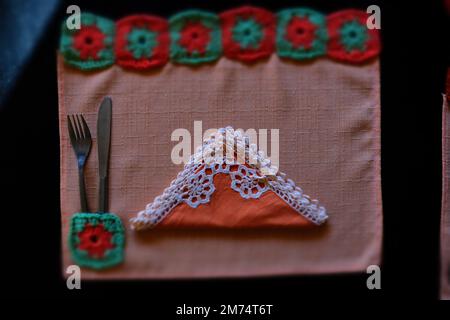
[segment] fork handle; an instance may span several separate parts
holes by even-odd
[[[80,200],[81,212],[87,213],[88,212],[88,208],[86,194],[85,186],[84,169],[85,168],[81,167],[78,172],[79,174],[79,188]]]

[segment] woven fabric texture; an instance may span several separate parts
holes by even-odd
[[[281,60],[276,54],[263,63],[247,65],[230,59],[221,59],[215,63],[195,68],[167,64],[149,74],[128,72],[117,66],[93,73],[86,73],[64,65],[61,55],[58,60],[58,74],[61,154],[61,196],[63,255],[63,269],[72,263],[66,241],[71,215],[79,210],[76,161],[67,134],[66,114],[82,111],[91,129],[95,134],[98,107],[105,94],[113,99],[113,116],[110,172],[110,211],[120,216],[126,230],[125,262],[117,267],[99,272],[83,270],[83,279],[127,279],[221,277],[293,274],[308,274],[365,271],[368,265],[380,263],[382,235],[382,217],[380,175],[380,143],[379,64],[377,59],[364,65],[341,64],[325,58],[306,64]],[[171,150],[179,141],[171,141],[171,132],[183,127],[193,133],[193,122],[202,120],[203,130],[223,127],[268,129],[270,142],[270,129],[280,129],[280,169],[301,185],[305,193],[313,195],[325,204],[330,217],[326,225],[310,230],[225,230],[179,231],[165,230],[137,233],[129,228],[129,219],[165,188],[183,167],[171,163]],[[86,171],[87,189],[91,208],[97,203],[97,152],[93,151],[88,159]],[[97,148],[94,134],[93,150]]]

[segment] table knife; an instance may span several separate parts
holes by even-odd
[[[111,131],[112,107],[112,102],[110,97],[105,97],[102,102],[99,109],[97,121],[97,137],[98,153],[99,175],[99,185],[98,212],[101,213],[107,212],[108,208],[108,177]]]

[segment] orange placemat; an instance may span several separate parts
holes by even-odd
[[[59,56],[58,69],[61,156],[61,197],[63,260],[64,269],[72,263],[66,242],[70,216],[78,210],[78,191],[75,158],[68,139],[66,117],[68,113],[83,112],[92,132],[96,132],[97,109],[103,97],[108,94],[113,100],[113,124],[110,172],[110,210],[121,217],[126,229],[125,263],[104,271],[83,270],[83,277],[101,279],[214,277],[328,273],[364,271],[368,265],[380,263],[382,235],[382,215],[380,177],[380,131],[379,64],[377,59],[362,65],[349,65],[322,58],[303,63],[287,62],[274,55],[267,60],[249,65],[226,59],[194,68],[169,63],[160,69],[142,73],[124,70],[115,65],[104,71],[84,72],[66,66]],[[235,128],[280,129],[280,169],[300,185],[307,194],[313,195],[323,203],[330,217],[325,226],[310,230],[196,231],[154,230],[138,233],[130,230],[128,220],[160,194],[183,167],[171,163],[171,151],[176,142],[171,141],[171,132],[180,127],[193,132],[193,121],[202,121],[203,130],[231,125]],[[96,137],[86,170],[87,188],[91,207],[96,204],[97,170]]]

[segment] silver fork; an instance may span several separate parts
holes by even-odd
[[[77,159],[79,179],[79,188],[81,211],[84,212],[88,212],[87,198],[86,195],[84,173],[84,167],[90,151],[92,142],[89,128],[84,118],[81,114],[76,114],[74,115],[68,115],[67,118],[69,135],[71,143],[75,153]]]

